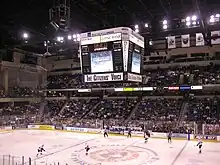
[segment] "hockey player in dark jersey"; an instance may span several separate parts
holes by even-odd
[[[86,154],[87,156],[90,149],[89,145],[88,144],[85,148]]]
[[[129,129],[128,132],[127,138],[131,138],[131,129]]]
[[[108,132],[106,128],[104,131],[104,136],[105,138],[108,137]]]
[[[145,131],[144,135],[145,141],[145,143],[147,143],[149,138],[150,138],[150,132],[149,131]]]
[[[202,151],[202,147],[203,143],[202,140],[199,140],[197,144],[197,145],[199,148],[199,153],[203,152]]]
[[[37,151],[38,151],[37,156],[42,155],[43,150],[45,153],[44,145],[43,145],[39,147]]]
[[[168,143],[172,143],[172,132],[170,131],[167,136],[168,138]]]

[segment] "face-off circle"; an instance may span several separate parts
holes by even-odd
[[[92,146],[88,155],[86,157],[85,154],[85,150],[79,150],[72,153],[72,159],[76,164],[97,165],[101,164],[104,165],[121,164],[132,165],[134,164],[139,165],[137,164],[143,165],[155,162],[159,159],[157,154],[153,151],[149,149],[143,147],[137,146],[131,146],[127,147],[126,145],[102,145],[100,146]]]
[[[124,151],[126,150],[108,149],[106,150],[101,150],[95,151],[90,153],[90,158],[100,162],[112,162],[127,161],[131,160],[136,159],[139,157],[139,153],[135,151],[129,150]]]

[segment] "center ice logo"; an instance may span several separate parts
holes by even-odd
[[[123,162],[131,162],[131,164],[135,162],[136,165],[147,165],[151,164],[159,159],[158,155],[153,151],[149,149],[143,147],[135,146],[131,146],[129,147],[125,145],[121,145],[117,144],[118,145],[107,145],[95,146],[91,147],[91,152],[87,155],[89,156],[85,156],[85,149],[77,150],[73,153],[72,152],[71,158],[74,163],[81,165],[81,164],[88,165],[99,165],[107,163],[121,162],[123,165]]]

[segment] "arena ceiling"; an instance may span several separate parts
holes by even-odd
[[[121,26],[127,26],[132,27],[136,24],[140,24],[149,23],[151,26],[151,30],[144,30],[140,32],[144,35],[148,35],[152,37],[160,35],[163,32],[160,28],[160,22],[164,19],[173,20],[183,18],[191,14],[199,14],[202,19],[213,13],[220,13],[220,2],[217,0],[155,0],[151,1],[145,0],[70,0],[71,15],[71,21],[70,19],[71,26],[70,31],[77,33],[88,31]],[[25,0],[19,1],[1,0],[0,5],[0,19],[1,17],[0,26],[0,48],[21,45],[21,35],[22,31],[27,31],[31,33],[32,39],[29,46],[33,46],[38,49],[43,45],[42,43],[49,38],[54,37],[55,31],[51,26],[49,22],[49,10],[53,5],[53,0],[35,1],[37,0]],[[201,30],[205,30],[205,25],[202,25]]]

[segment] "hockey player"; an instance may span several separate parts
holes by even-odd
[[[167,136],[168,138],[168,143],[172,143],[172,132],[170,131]]]
[[[45,153],[44,145],[43,145],[39,147],[38,150],[37,156],[42,155],[43,150]]]
[[[128,132],[127,138],[131,138],[131,129],[129,129]]]
[[[149,138],[150,138],[150,133],[151,132],[147,131],[144,133],[145,143],[147,143]]]
[[[108,132],[106,128],[104,131],[104,138],[108,137]]]
[[[200,147],[199,148],[199,153],[203,152],[202,151],[202,147],[203,143],[201,139],[200,138],[196,146]]]
[[[87,156],[90,149],[89,145],[88,144],[85,148],[86,154]]]

